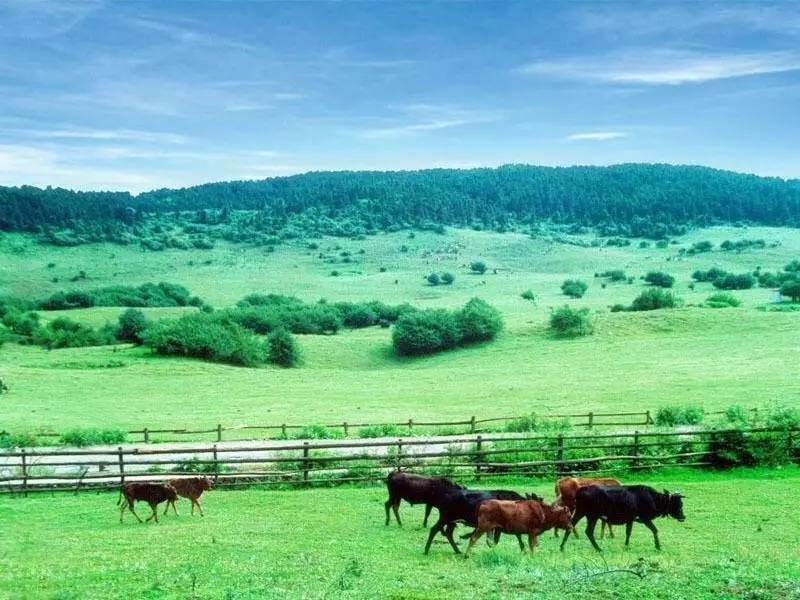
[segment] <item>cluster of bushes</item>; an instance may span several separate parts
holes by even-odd
[[[756,239],[752,240],[748,239],[742,239],[734,242],[729,240],[724,241],[720,246],[720,249],[724,251],[733,251],[740,252],[747,249],[762,249],[766,247],[766,242],[762,239]]]
[[[444,285],[450,285],[454,282],[455,278],[453,274],[448,272],[445,272],[440,275],[434,272],[426,276],[425,278],[428,283],[433,286]]]
[[[549,326],[550,330],[554,336],[562,338],[569,338],[580,337],[592,334],[594,331],[594,326],[588,308],[575,309],[565,305],[566,306],[553,310],[550,315]]]
[[[681,304],[681,299],[677,297],[671,292],[659,287],[655,287],[646,289],[634,299],[630,306],[616,305],[612,306],[612,312],[616,312],[625,310],[632,311],[645,311],[675,308]]]
[[[663,288],[669,288],[673,287],[675,281],[674,277],[664,272],[650,271],[645,275],[644,280],[651,285]]]
[[[561,289],[562,293],[572,298],[580,298],[584,295],[588,288],[588,286],[584,281],[569,279],[562,282]]]
[[[478,274],[484,274],[487,269],[487,265],[482,261],[475,261],[470,264],[470,268],[471,272]]]
[[[191,306],[202,307],[204,302],[198,297],[192,295],[185,287],[172,283],[161,282],[157,284],[147,282],[137,287],[129,286],[112,286],[91,290],[59,291],[44,299],[37,302],[35,307],[41,310],[58,310],[93,307],[98,306],[155,307]]]
[[[410,356],[429,354],[472,343],[491,340],[503,329],[503,319],[497,310],[481,299],[473,298],[462,309],[455,311],[440,309],[413,310],[402,313],[395,324],[392,333],[393,346],[398,354]]]
[[[59,442],[64,445],[83,447],[92,445],[111,444],[119,444],[128,441],[128,435],[126,431],[115,429],[85,428],[75,428],[65,432],[59,437]]]
[[[709,241],[701,241],[699,242],[695,242],[686,252],[687,254],[692,255],[709,252],[712,251],[714,244]]]
[[[730,290],[731,289],[750,289],[756,284],[756,278],[749,273],[737,274],[729,273],[722,269],[717,267],[713,267],[707,271],[697,270],[692,274],[692,278],[699,282],[709,282],[718,289]]]
[[[613,282],[620,282],[627,281],[628,278],[624,270],[618,269],[610,270],[598,273],[594,273],[596,278],[609,278]]]

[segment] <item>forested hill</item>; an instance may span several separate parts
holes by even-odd
[[[703,167],[654,164],[626,164],[607,167],[571,167],[557,168],[520,165],[464,170],[448,169],[390,172],[319,172],[263,180],[212,183],[178,190],[162,189],[133,196],[127,193],[77,192],[54,188],[0,187],[0,229],[38,231],[49,228],[71,229],[93,222],[132,227],[152,214],[190,211],[195,215],[209,210],[197,220],[206,223],[237,210],[257,211],[251,222],[273,232],[301,221],[303,228],[329,233],[378,230],[430,224],[499,227],[548,221],[597,227],[610,234],[656,236],[682,227],[720,223],[746,222],[769,225],[800,226],[800,181],[761,177]]]

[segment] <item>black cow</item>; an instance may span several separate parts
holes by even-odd
[[[477,510],[480,504],[488,499],[509,500],[524,500],[523,496],[515,492],[504,490],[481,491],[458,489],[453,489],[444,494],[439,505],[439,518],[430,531],[424,553],[428,554],[432,542],[437,533],[442,532],[447,539],[454,551],[458,554],[460,551],[453,538],[453,532],[457,523],[462,522],[473,527],[477,527]],[[499,537],[499,532],[495,531],[495,542]],[[521,537],[517,537],[522,546]]]
[[[402,526],[399,514],[399,506],[402,499],[411,504],[425,504],[425,513],[423,526],[427,527],[428,518],[433,507],[437,507],[448,491],[463,489],[462,487],[445,478],[436,478],[396,471],[387,475],[387,486],[389,498],[385,503],[386,519],[385,523],[388,527],[390,520],[390,507],[393,509],[398,525]]]
[[[603,519],[610,525],[626,524],[626,537],[625,546],[629,545],[632,526],[635,521],[641,522],[653,532],[656,549],[660,550],[660,546],[657,529],[652,521],[657,517],[670,516],[681,522],[685,520],[683,510],[682,495],[667,492],[659,493],[652,487],[640,485],[616,486],[601,486],[593,485],[581,489],[577,492],[575,512],[573,516],[573,526],[585,516],[587,520],[586,534],[596,551],[601,551],[594,538],[594,529],[598,520]],[[570,533],[567,530],[561,544],[562,552]]]

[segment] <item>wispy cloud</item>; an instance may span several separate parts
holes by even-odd
[[[568,141],[605,141],[623,138],[627,137],[627,134],[623,132],[613,131],[605,131],[601,132],[584,132],[574,133],[566,136],[564,139]]]
[[[161,132],[125,129],[63,128],[54,129],[19,129],[7,130],[16,134],[39,139],[76,139],[110,141],[128,141],[154,143],[179,144],[186,144],[192,139],[184,135],[168,132]]]
[[[399,111],[402,115],[402,122],[379,127],[371,127],[352,131],[356,136],[365,139],[384,139],[402,137],[474,124],[485,123],[499,120],[502,116],[498,111],[469,109],[453,105],[441,105],[417,103],[398,106],[388,107]],[[397,117],[394,121],[401,120]]]
[[[176,42],[188,45],[198,45],[216,47],[223,47],[241,50],[253,50],[255,46],[236,39],[229,38],[218,34],[206,32],[180,25],[144,18],[131,18],[129,23],[138,27],[166,35]]]
[[[273,106],[268,104],[254,103],[249,103],[246,102],[242,103],[232,104],[225,106],[224,110],[227,112],[247,112],[268,110],[273,108]]]
[[[535,61],[519,67],[518,71],[524,74],[622,84],[661,85],[676,85],[692,83],[701,83],[714,80],[800,70],[800,53],[792,51],[719,54],[702,53],[695,51],[671,50],[635,51],[596,57],[558,59]]]

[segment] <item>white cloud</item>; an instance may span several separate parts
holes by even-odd
[[[184,135],[167,132],[158,132],[128,129],[112,129],[76,128],[59,128],[61,129],[38,130],[14,130],[15,133],[41,139],[77,139],[111,141],[129,141],[155,143],[180,144],[188,143],[192,138]]]
[[[608,131],[606,132],[583,132],[570,134],[564,138],[568,141],[604,141],[618,139],[627,137],[627,133],[621,132]]]
[[[239,103],[237,104],[232,104],[225,106],[224,110],[227,112],[247,112],[267,110],[274,108],[272,105],[255,103]]]
[[[629,52],[581,59],[559,59],[535,61],[520,67],[518,71],[525,74],[623,84],[666,85],[677,85],[691,83],[701,83],[714,80],[800,70],[800,52],[770,52],[727,54],[706,54],[693,51],[658,50],[654,51]]]
[[[417,134],[469,125],[495,121],[501,119],[501,114],[495,111],[467,109],[458,106],[446,104],[432,104],[417,103],[388,107],[402,113],[403,122],[397,123],[400,118],[390,119],[396,123],[381,127],[373,127],[351,131],[355,135],[364,139],[385,139],[409,136]]]

